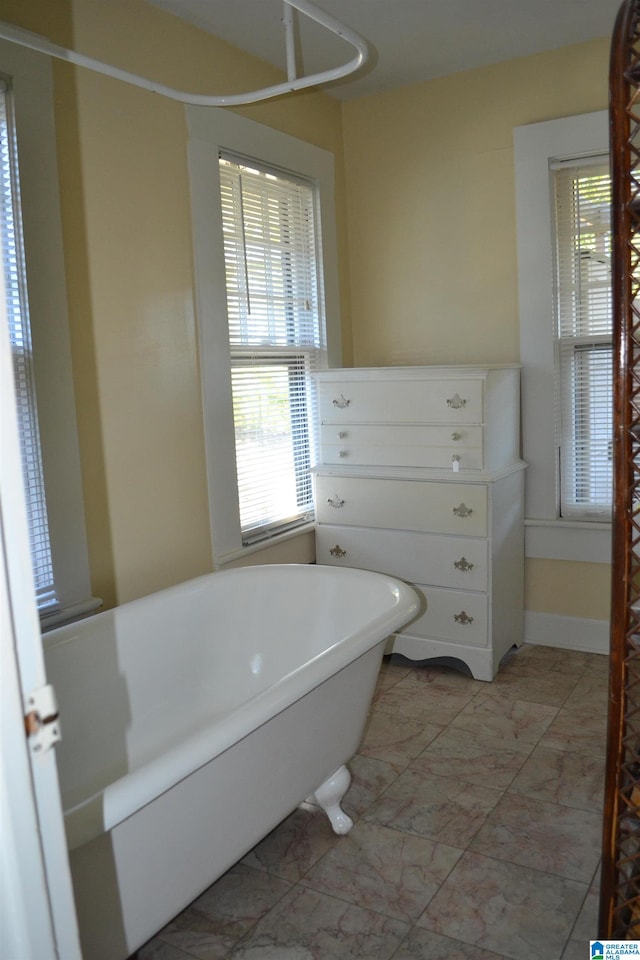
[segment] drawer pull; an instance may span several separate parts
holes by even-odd
[[[339,457],[342,458],[346,458],[348,455],[348,451],[346,450],[340,450],[339,453]]]
[[[459,613],[454,615],[454,620],[458,623],[464,625],[468,625],[472,623],[474,618],[468,615],[464,610]]]
[[[465,557],[460,558],[462,559],[453,562],[454,567],[460,571],[465,572],[471,571],[474,566],[473,562],[469,562]]]
[[[334,496],[327,499],[327,503],[332,507],[337,509],[343,507],[345,503],[345,500],[340,498],[336,493]]]
[[[457,507],[453,507],[453,514],[461,518],[465,518],[469,516],[473,513],[473,509],[467,507],[463,502]]]
[[[448,406],[456,410],[462,408],[466,405],[466,399],[462,398],[456,393],[454,396],[446,401]]]
[[[346,431],[340,431],[337,435],[339,439],[343,439],[347,437],[347,435],[348,435]]]
[[[347,408],[350,404],[350,399],[345,398],[343,394],[338,397],[333,399],[332,403],[334,407],[338,408],[343,409]]]
[[[457,432],[453,432],[451,435],[451,440],[455,442],[460,440],[462,436],[461,434]]]
[[[342,548],[337,544],[329,550],[330,555],[337,558],[341,558],[347,555],[347,551]]]

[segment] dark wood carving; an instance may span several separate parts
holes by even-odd
[[[601,939],[640,939],[640,0],[625,0],[618,13],[612,42],[610,72],[610,124],[613,191],[612,223],[613,233],[614,388],[614,482],[613,545],[610,686],[599,935]]]

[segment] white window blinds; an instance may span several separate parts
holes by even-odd
[[[579,519],[610,519],[612,492],[612,352],[611,247],[611,184],[607,157],[599,157],[551,164],[555,201],[556,255],[556,353],[559,384],[560,512],[562,516]]]
[[[319,367],[324,348],[314,190],[310,182],[228,155],[220,157],[220,174],[238,490],[242,538],[245,545],[297,526],[313,517],[313,498],[310,472],[314,445],[310,372]]]
[[[0,80],[0,236],[2,247],[2,259],[6,290],[6,306],[14,365],[18,424],[21,445],[37,602],[41,612],[49,612],[57,606],[57,601],[49,536],[33,370],[30,327],[21,221],[19,183],[16,147],[10,92],[5,82]]]

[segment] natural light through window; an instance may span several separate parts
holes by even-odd
[[[0,237],[6,294],[6,308],[14,370],[17,416],[23,467],[32,559],[38,608],[45,612],[57,604],[49,531],[36,400],[20,204],[18,165],[10,92],[4,81],[0,80]]]
[[[243,543],[249,544],[310,520],[313,516],[313,498],[310,472],[314,440],[311,419],[311,372],[319,366],[323,337],[319,291],[319,259],[317,250],[314,189],[309,182],[230,156],[220,157],[220,174],[238,490]]]
[[[611,235],[610,209],[611,184],[607,157],[567,161],[551,165],[555,203],[556,263],[556,351],[560,409],[560,515],[564,517],[609,520],[611,511],[612,484],[612,350]]]

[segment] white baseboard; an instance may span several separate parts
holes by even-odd
[[[524,611],[524,642],[580,651],[603,654],[609,654],[609,621],[569,617],[532,611]]]

